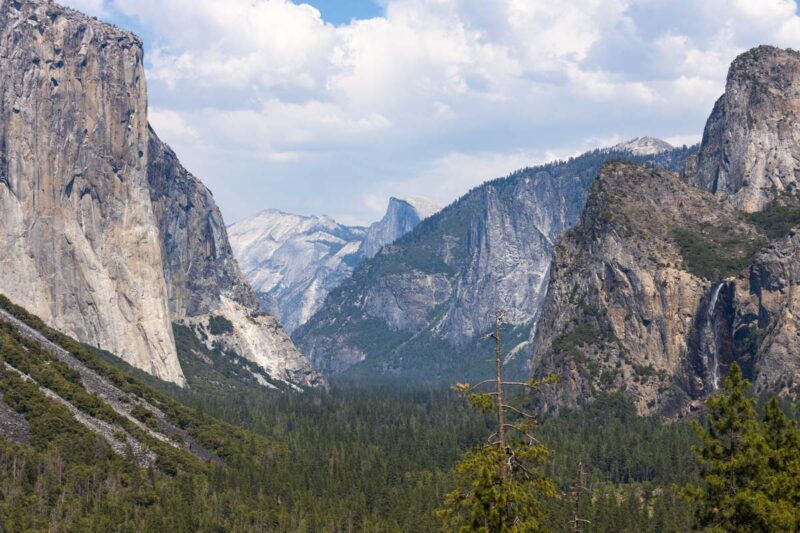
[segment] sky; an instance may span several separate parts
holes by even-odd
[[[346,224],[367,224],[381,217],[390,196],[424,196],[444,206],[482,182],[519,169],[643,135],[657,136],[675,145],[697,143],[714,101],[723,93],[728,65],[740,53],[760,43],[800,49],[800,16],[796,0],[348,0],[106,0],[60,0],[66,4],[138,33],[144,39],[149,93],[149,118],[160,137],[174,148],[184,165],[212,190],[228,224],[270,207],[298,214],[326,214]]]

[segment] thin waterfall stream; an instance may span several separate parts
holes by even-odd
[[[706,332],[706,345],[704,351],[704,361],[707,371],[710,375],[712,388],[715,392],[720,386],[720,368],[718,354],[716,325],[714,318],[717,302],[720,291],[724,285],[724,282],[718,284],[712,292],[707,311],[706,322],[705,326]]]

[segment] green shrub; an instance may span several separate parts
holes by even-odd
[[[678,246],[686,268],[693,274],[712,281],[716,281],[738,273],[752,262],[757,251],[767,244],[764,240],[746,233],[729,228],[719,228],[706,225],[695,229],[673,226],[670,230],[670,236]]]
[[[773,205],[761,212],[744,214],[744,217],[747,221],[759,228],[765,235],[771,239],[775,239],[783,237],[793,228],[800,225],[800,208],[796,207],[780,205]]]
[[[220,335],[229,334],[233,333],[234,328],[233,323],[229,320],[222,316],[212,316],[209,320],[209,330],[211,334],[216,336]]]

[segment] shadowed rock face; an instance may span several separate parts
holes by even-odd
[[[148,139],[146,86],[143,73],[141,41],[133,35],[95,21],[75,12],[43,1],[5,2],[0,5],[0,136],[0,291],[63,331],[84,341],[118,354],[132,364],[166,380],[182,384],[184,380],[176,355],[172,333],[158,232],[147,186]]]
[[[751,266],[725,285],[732,301],[726,320],[730,323],[728,336],[724,340],[734,348],[729,357],[739,359],[740,363],[754,378],[754,388],[757,393],[767,392],[785,395],[796,394],[800,388],[800,324],[796,321],[800,315],[800,233],[796,228],[788,234],[760,252]]]
[[[222,346],[260,365],[277,379],[303,386],[324,383],[274,319],[259,312],[256,295],[245,281],[233,257],[222,218],[209,191],[181,166],[174,153],[158,139],[147,123],[147,99],[140,40],[133,35],[45,0],[0,3],[0,200],[0,266],[0,291],[68,334],[121,356],[124,360],[164,380],[184,384],[172,332],[172,320],[207,325],[214,316],[226,319],[233,326],[215,339]]]
[[[716,103],[706,126],[693,183],[731,201],[738,209],[748,212],[760,211],[781,193],[795,189],[800,179],[800,53],[767,46],[760,46],[741,55],[733,62],[729,70],[725,94]]]
[[[164,272],[169,292],[169,303],[173,318],[178,319],[209,313],[217,307],[221,296],[225,295],[247,307],[256,308],[259,303],[254,292],[244,279],[233,256],[222,217],[210,191],[196,178],[183,168],[174,152],[158,138],[154,131],[150,128],[148,176],[150,195],[159,226],[164,262]]]

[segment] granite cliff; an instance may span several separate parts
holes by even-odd
[[[307,385],[322,381],[273,318],[259,313],[256,296],[244,280],[231,253],[222,219],[208,190],[180,166],[174,154],[154,135],[147,122],[147,96],[141,42],[136,36],[46,0],[0,2],[0,207],[0,224],[0,292],[43,318],[48,324],[80,340],[119,355],[129,363],[164,380],[185,384],[177,355],[171,322],[191,322],[196,328],[219,315],[233,324],[232,328],[212,340],[261,365],[274,379]]]
[[[698,158],[697,172],[691,182],[729,200],[740,210],[750,212],[761,211],[781,194],[796,190],[800,179],[800,52],[761,45],[737,57],[729,69],[725,93],[716,103],[705,128],[702,145]]]

